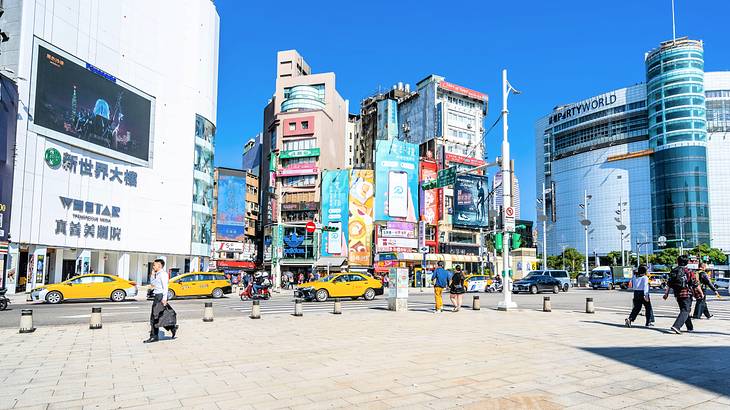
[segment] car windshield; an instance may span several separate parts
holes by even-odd
[[[542,276],[542,273],[540,272],[531,272],[523,279],[530,279],[537,276]]]
[[[608,272],[604,271],[594,271],[592,272],[591,273],[591,278],[597,278],[597,279],[606,277],[608,274]]]
[[[319,281],[324,282],[328,282],[335,278],[335,275],[328,275],[330,276],[326,276],[319,279]]]

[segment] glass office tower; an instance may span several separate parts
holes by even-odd
[[[647,76],[647,99],[650,146],[654,151],[651,162],[652,207],[654,241],[661,235],[671,239],[684,238],[683,247],[689,247],[710,242],[710,233],[707,164],[707,129],[705,108],[703,42],[682,38],[663,43],[656,49],[647,54],[645,60]],[[670,242],[668,246],[680,246],[675,242]]]

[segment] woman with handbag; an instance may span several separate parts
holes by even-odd
[[[463,301],[463,295],[466,290],[464,284],[465,276],[462,271],[460,266],[456,265],[454,274],[452,276],[449,285],[450,298],[454,306],[453,311],[458,312],[459,311]]]

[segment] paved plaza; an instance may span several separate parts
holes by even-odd
[[[653,408],[678,407],[715,408],[730,407],[730,320],[700,320],[693,334],[674,335],[666,333],[672,318],[659,316],[656,328],[623,328],[624,313],[600,312],[593,315],[575,311],[540,312],[531,310],[504,312],[490,310],[435,313],[418,310],[400,313],[372,309],[364,311],[345,311],[342,315],[312,314],[297,318],[287,314],[264,315],[261,320],[227,317],[208,323],[192,319],[182,320],[178,338],[148,345],[140,342],[148,335],[145,323],[108,323],[94,331],[83,325],[41,326],[32,334],[19,334],[16,328],[0,328],[0,408],[70,409],[75,408],[234,408],[238,409],[309,408],[499,408]]]

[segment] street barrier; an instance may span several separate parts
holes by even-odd
[[[101,311],[102,311],[101,307],[92,307],[92,309],[90,319],[89,328],[93,330],[102,328],[102,320]]]
[[[294,315],[295,317],[299,317],[303,316],[303,308],[301,299],[297,298],[298,299],[295,299],[294,311]]]
[[[480,297],[475,295],[473,298],[473,302],[472,309],[475,310],[480,310]]]
[[[252,308],[250,318],[253,319],[260,319],[261,317],[260,302],[259,300],[254,300],[252,303]]]
[[[586,298],[586,313],[593,314],[595,313],[595,307],[594,303],[593,298],[589,297],[590,298]]]
[[[19,333],[32,333],[37,329],[33,327],[33,311],[29,309],[24,309],[21,311],[20,326]]]
[[[545,296],[543,300],[543,312],[551,312],[551,299],[549,296]]]
[[[336,300],[335,298],[333,313],[337,315],[342,314],[342,309],[341,302],[339,298],[337,298]]]
[[[214,319],[213,312],[212,302],[205,302],[204,307],[204,312],[203,319],[201,319],[205,322],[213,322]]]

